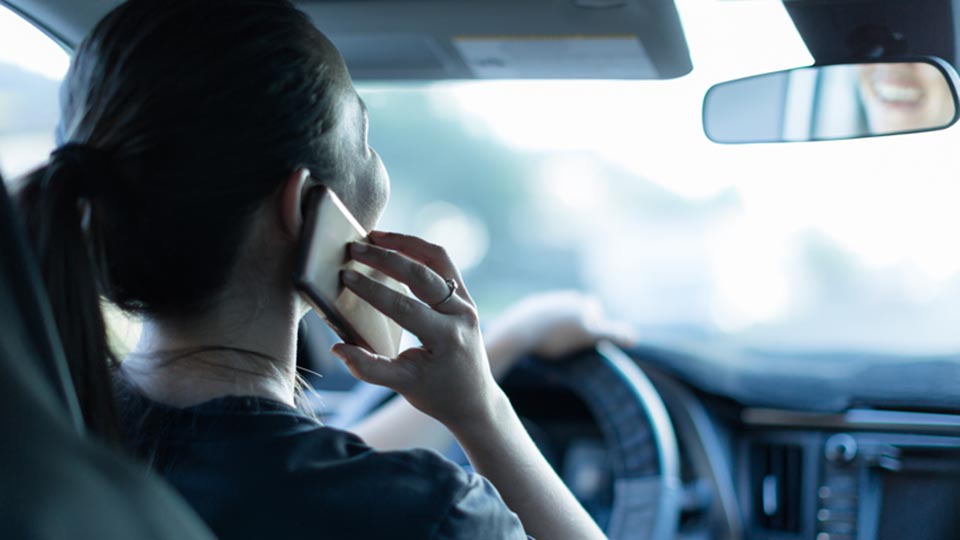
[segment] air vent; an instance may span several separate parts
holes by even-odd
[[[803,489],[803,452],[801,447],[797,445],[757,443],[751,446],[751,492],[753,500],[753,513],[757,525],[767,530],[788,533],[799,533],[801,529],[801,517]]]

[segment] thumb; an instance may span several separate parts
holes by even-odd
[[[394,389],[399,381],[399,374],[396,367],[388,357],[375,354],[361,347],[339,343],[331,347],[331,352],[342,360],[353,376],[365,382]]]

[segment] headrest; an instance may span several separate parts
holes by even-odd
[[[0,394],[6,394],[8,384],[22,384],[46,406],[68,421],[78,431],[82,431],[82,415],[53,319],[39,275],[27,245],[20,220],[16,217],[4,185],[0,177],[0,254],[0,305],[4,306],[0,314],[0,341],[13,355],[0,357],[0,370],[6,375],[0,379]]]

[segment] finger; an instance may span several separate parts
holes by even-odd
[[[433,338],[439,333],[444,332],[447,325],[446,317],[417,300],[394,290],[360,273],[350,270],[344,270],[342,274],[343,282],[345,286],[376,309],[390,318],[419,338],[423,344],[433,344],[437,341]]]
[[[402,385],[403,375],[401,369],[384,356],[375,354],[361,347],[349,345],[344,343],[338,343],[331,348],[331,352],[342,360],[353,376],[360,380],[380,386],[384,386],[395,390]]]
[[[393,278],[409,286],[415,296],[435,309],[444,313],[454,313],[468,306],[460,297],[454,297],[448,302],[438,305],[445,300],[450,293],[450,288],[442,277],[430,268],[395,251],[364,243],[353,243],[350,247],[350,254],[354,260],[376,269]]]
[[[381,231],[372,231],[369,236],[370,240],[378,246],[397,251],[427,266],[445,279],[455,279],[459,285],[457,293],[460,297],[472,304],[473,302],[466,288],[459,270],[453,262],[444,248],[415,236]]]
[[[602,327],[599,332],[603,339],[607,339],[622,347],[631,348],[637,345],[638,341],[638,337],[636,331],[629,324],[621,322],[616,322],[608,321]]]

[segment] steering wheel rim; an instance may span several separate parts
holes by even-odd
[[[593,349],[556,361],[536,361],[526,363],[523,368],[546,383],[562,387],[576,395],[587,405],[605,440],[613,462],[614,492],[612,511],[605,531],[611,540],[673,540],[679,524],[680,500],[679,454],[677,440],[665,405],[654,385],[634,361],[621,349],[611,342],[601,342]]]

